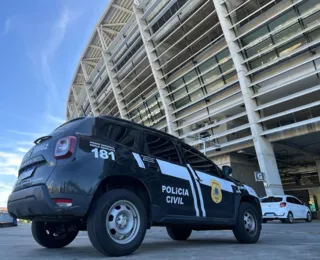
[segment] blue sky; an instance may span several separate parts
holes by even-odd
[[[0,86],[1,91],[0,106],[0,207],[6,205],[7,197],[11,190],[16,178],[18,167],[25,152],[31,148],[33,140],[40,136],[48,133],[65,120],[66,108],[66,102],[70,84],[79,59],[96,23],[102,14],[109,0],[56,0],[52,1],[34,0],[30,1],[12,0],[3,2],[0,9],[0,56],[2,61],[0,65],[0,73],[1,77]]]

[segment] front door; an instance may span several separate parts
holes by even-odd
[[[157,176],[157,178],[149,181],[153,183],[153,191],[156,204],[160,206],[162,210],[162,214],[168,216],[197,216],[197,207],[195,207],[196,200],[195,197],[195,193],[191,178],[187,168],[183,166],[175,145],[173,141],[169,138],[149,132],[145,132],[144,137],[146,154],[141,157],[145,165],[146,171],[151,176]]]
[[[199,206],[202,217],[223,218],[233,218],[235,211],[235,185],[231,182],[224,179],[220,176],[217,166],[198,151],[186,145],[182,145],[182,152],[186,161],[186,162],[197,192],[199,200]]]

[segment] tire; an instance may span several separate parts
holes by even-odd
[[[307,214],[306,218],[306,222],[312,222],[312,216],[310,211],[308,211]]]
[[[192,230],[188,228],[180,227],[167,227],[166,229],[168,234],[171,239],[181,241],[187,240],[190,236],[192,232]]]
[[[283,223],[286,223],[286,219],[281,219],[282,224]]]
[[[267,223],[268,222],[265,218],[264,220],[263,218],[262,223]]]
[[[260,215],[258,211],[252,204],[247,202],[244,202],[240,204],[240,207],[237,222],[233,229],[233,232],[237,240],[241,243],[245,243],[249,244],[256,243],[260,237],[261,227],[262,216]]]
[[[139,248],[144,238],[147,228],[148,220],[145,206],[136,194],[126,189],[116,189],[108,192],[103,195],[94,203],[92,208],[88,217],[87,226],[88,236],[93,246],[101,253],[108,256],[123,256],[131,254]],[[121,238],[121,233],[125,237]]]
[[[294,217],[292,212],[289,212],[286,219],[286,223],[291,224],[294,222]]]
[[[32,234],[37,243],[42,246],[48,248],[62,248],[68,245],[75,239],[78,234],[79,231],[66,231],[56,232],[56,228],[60,228],[62,224],[58,223],[50,223],[38,221],[33,221],[31,226]]]

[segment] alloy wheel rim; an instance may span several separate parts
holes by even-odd
[[[140,216],[138,211],[136,207],[130,202],[126,200],[122,200],[113,204],[110,208],[107,215],[106,221],[106,225],[107,231],[110,237],[117,243],[122,244],[126,244],[132,241],[136,236],[138,232],[140,225]]]
[[[249,235],[254,236],[256,234],[257,228],[257,222],[256,218],[253,213],[249,210],[247,210],[244,215],[244,226],[246,231]]]
[[[289,221],[292,222],[293,222],[293,216],[290,212],[289,217]]]

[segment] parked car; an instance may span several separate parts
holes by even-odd
[[[143,241],[147,229],[153,226],[162,226],[167,228],[168,235],[175,240],[187,240],[193,230],[205,230],[226,229],[232,230],[238,241],[242,243],[254,243],[259,239],[262,219],[261,207],[257,195],[253,189],[230,177],[232,167],[224,166],[222,170],[204,155],[197,150],[171,135],[129,121],[107,116],[76,118],[59,127],[49,135],[37,139],[34,146],[24,157],[19,170],[19,176],[8,202],[8,210],[12,216],[32,220],[32,233],[35,239],[40,245],[50,248],[61,248],[72,242],[80,230],[86,230],[94,247],[103,254],[115,256],[127,255],[135,251]]]
[[[312,217],[310,209],[303,203],[300,200],[293,196],[288,196],[271,196],[262,198],[261,200],[263,219],[263,224],[270,220],[280,220],[284,223],[293,223],[297,219],[303,219],[308,222],[312,222]]]
[[[17,223],[17,219],[10,216],[9,213],[5,212],[0,212],[0,227],[16,226],[18,225]]]

